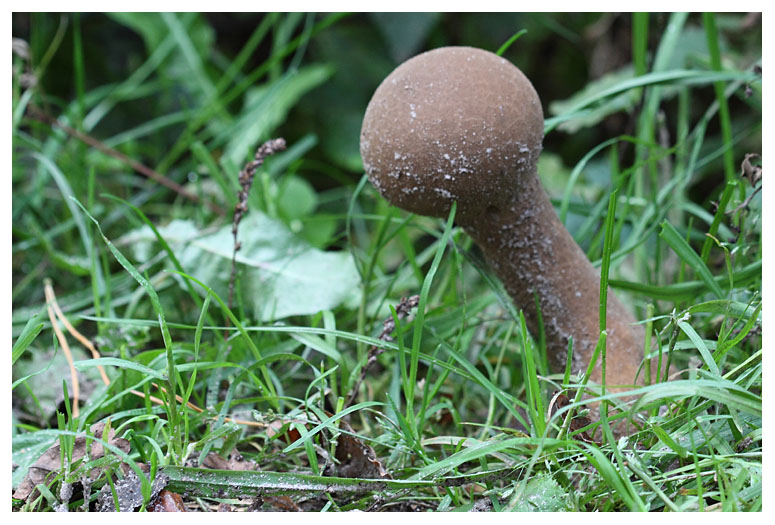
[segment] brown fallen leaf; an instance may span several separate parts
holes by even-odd
[[[29,468],[27,475],[12,496],[21,500],[26,500],[37,497],[37,491],[34,487],[38,484],[46,484],[52,480],[62,467],[60,445],[58,440]],[[87,438],[83,436],[75,438],[72,455],[73,463],[84,457],[87,445]],[[115,437],[115,432],[111,427],[107,442],[126,453],[130,451],[130,443],[124,439]],[[89,459],[93,460],[105,456],[104,446],[99,442],[88,440],[90,448]],[[101,439],[105,423],[97,423],[91,427],[91,431],[94,436]],[[90,479],[97,480],[102,474],[105,468],[94,468],[89,475]]]
[[[746,154],[742,163],[741,164],[741,177],[749,181],[749,182],[753,188],[762,180],[762,166],[752,164],[751,159],[757,159],[761,158],[760,155],[753,153]]]
[[[237,471],[252,471],[258,469],[258,464],[251,460],[245,460],[244,458],[238,451],[234,450],[230,455],[229,460],[223,458],[214,452],[210,452],[206,457],[202,463],[202,467],[213,469]]]
[[[730,210],[726,211],[726,215],[732,215],[743,209],[747,209],[754,196],[762,190],[762,185],[760,184],[762,180],[762,166],[752,164],[750,159],[761,159],[760,155],[751,153],[745,155],[745,157],[741,165],[741,177],[749,181],[754,190],[736,207]]]
[[[187,512],[184,505],[182,497],[180,494],[169,491],[165,489],[158,496],[148,507],[149,512]]]
[[[263,499],[265,504],[269,504],[272,508],[273,511],[292,512],[301,512],[302,509],[287,495],[280,495],[278,496],[264,496]]]
[[[337,438],[337,447],[334,455],[339,462],[337,471],[340,476],[350,478],[387,479],[391,478],[390,474],[385,470],[372,447],[363,443],[358,437],[349,434],[341,433]],[[340,421],[340,429],[346,432],[354,433],[353,429],[345,421]]]
[[[570,423],[569,434],[577,431],[592,424],[592,422],[589,418],[575,414]],[[571,403],[568,397],[564,394],[556,394],[556,409],[552,411],[550,406],[551,415],[555,413],[554,412],[566,407]],[[596,444],[600,445],[601,444],[590,437],[586,430],[575,435],[574,437],[581,441],[592,444]]]

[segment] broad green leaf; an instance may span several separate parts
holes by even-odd
[[[290,222],[296,219],[301,219],[310,215],[317,207],[317,194],[311,184],[304,179],[295,175],[285,176],[280,184],[277,206],[281,216]]]
[[[43,453],[51,447],[57,439],[55,436],[47,435],[42,435],[36,432],[26,432],[12,437],[12,463],[17,466],[12,473],[12,486],[15,490],[26,476],[30,466],[34,464],[40,457]]]
[[[253,209],[241,222],[239,232],[241,247],[236,259],[239,267],[239,281],[247,307],[253,309],[253,316],[263,321],[308,314],[337,307],[357,293],[359,277],[351,256],[348,252],[329,252],[316,249],[291,233],[281,221],[272,219]],[[178,254],[179,259],[186,272],[211,287],[222,297],[227,298],[234,242],[230,224],[212,233],[202,233],[190,221],[173,221],[170,225],[157,229]],[[139,260],[145,260],[151,253],[154,237],[150,229],[145,226],[123,237],[121,242],[131,243]]]
[[[68,361],[64,353],[60,350],[56,351],[35,352],[35,359],[25,359],[17,361],[12,369],[13,395],[18,401],[32,412],[46,418],[55,416],[59,402],[62,396],[61,384],[64,378],[70,388],[72,388]],[[83,393],[96,384],[101,384],[100,375],[96,369],[82,372],[78,380]],[[71,346],[70,351],[75,361],[88,360],[90,355],[79,346]],[[39,410],[29,391],[34,394],[40,406]],[[49,335],[49,345],[51,340]]]
[[[638,93],[634,91],[627,91],[612,97],[589,111],[579,115],[558,125],[557,129],[572,134],[584,128],[596,125],[606,117],[617,112],[631,109],[638,101]],[[588,99],[594,94],[614,86],[623,81],[634,78],[634,73],[631,64],[627,67],[608,73],[599,78],[588,83],[583,90],[579,91],[569,98],[564,100],[553,101],[549,106],[550,114],[557,116],[572,112],[581,102]]]

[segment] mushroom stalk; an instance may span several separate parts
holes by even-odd
[[[540,329],[535,298],[537,296],[547,344],[547,352],[552,370],[559,372],[565,368],[569,338],[573,336],[572,370],[577,373],[585,370],[593,354],[599,335],[599,310],[600,282],[599,273],[560,221],[537,177],[506,201],[495,200],[483,215],[459,223],[477,244],[516,305],[522,309],[531,332],[536,335]],[[607,334],[606,385],[615,386],[634,385],[636,372],[642,358],[643,334],[635,319],[617,297],[608,291],[606,329]],[[602,378],[599,363],[593,372],[592,380],[599,383]]]
[[[514,65],[493,53],[468,47],[446,47],[423,53],[400,65],[380,84],[366,110],[361,133],[361,153],[368,178],[383,196],[394,205],[421,215],[446,217],[453,202],[457,201],[456,221],[474,239],[517,306],[524,311],[529,329],[535,334],[539,328],[535,297],[540,305],[550,364],[555,373],[564,370],[569,338],[574,338],[572,371],[584,371],[590,361],[599,336],[599,274],[559,220],[537,176],[537,162],[543,138],[543,114],[540,101],[531,83]],[[644,332],[621,302],[610,292],[607,301],[606,384],[615,387],[633,386],[642,357]],[[591,379],[601,382],[601,368],[598,362]]]

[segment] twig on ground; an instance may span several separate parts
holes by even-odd
[[[353,402],[359,391],[360,387],[368,372],[368,370],[376,361],[379,355],[386,350],[373,345],[369,350],[367,361],[363,366],[359,377],[352,389],[348,400],[344,407],[345,408],[349,407]],[[405,318],[411,313],[411,309],[416,307],[419,303],[419,295],[414,295],[408,298],[402,298],[396,308],[396,314],[399,320]],[[383,330],[378,339],[385,341],[392,341],[391,333],[396,329],[394,319],[391,315],[383,322]]]
[[[73,416],[77,417],[79,414],[79,404],[80,388],[76,370],[74,366],[74,360],[67,341],[56,320],[54,309],[52,305],[53,299],[53,290],[50,279],[45,279],[44,284],[44,289],[47,303],[47,307],[49,318],[56,336],[68,362],[71,378],[73,395],[72,402],[72,408]]]
[[[89,339],[82,335],[67,319],[59,306],[50,280],[45,280],[45,290],[48,306],[55,312],[57,317],[69,332],[73,336],[91,352],[92,358],[96,359],[101,357],[99,353]],[[109,385],[110,381],[106,374],[105,370],[102,366],[98,366],[101,377],[105,385]]]
[[[174,191],[183,197],[198,203],[202,202],[215,213],[219,215],[225,215],[226,211],[216,204],[208,201],[202,201],[199,196],[187,190],[176,182],[122,153],[110,147],[93,137],[66,125],[31,103],[28,107],[28,114],[31,118],[52,126],[56,126],[72,137],[126,164],[139,173]]]
[[[240,190],[238,194],[238,201],[235,207],[233,219],[232,230],[234,241],[234,248],[232,258],[229,284],[228,307],[232,309],[234,287],[236,276],[236,256],[241,247],[241,243],[238,240],[238,229],[241,221],[248,208],[248,197],[256,171],[263,163],[266,157],[286,149],[286,142],[284,138],[278,138],[269,140],[262,144],[257,150],[253,160],[247,163],[239,175]]]

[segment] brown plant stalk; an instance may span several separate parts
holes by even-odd
[[[367,374],[370,367],[375,363],[377,359],[385,350],[384,348],[379,348],[374,344],[369,350],[367,360],[362,368],[358,379],[352,388],[347,402],[344,406],[345,409],[350,406],[354,401]],[[411,313],[411,309],[416,307],[419,303],[419,295],[414,295],[408,298],[402,298],[396,308],[396,315],[399,320],[405,318]],[[392,341],[392,336],[390,335],[396,328],[394,319],[391,315],[383,323],[383,329],[378,339],[384,341]]]
[[[234,287],[236,276],[236,256],[241,247],[241,243],[238,240],[238,231],[239,225],[248,208],[248,196],[253,183],[254,177],[257,170],[263,163],[265,159],[269,156],[286,149],[286,142],[284,138],[278,138],[269,140],[262,144],[257,150],[252,161],[248,162],[239,174],[240,191],[238,193],[238,201],[235,207],[233,218],[232,229],[234,241],[234,247],[231,264],[231,270],[229,284],[228,307],[232,309]]]

